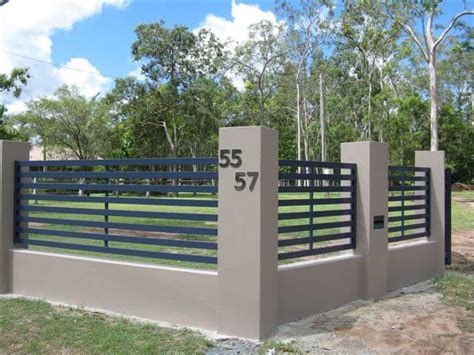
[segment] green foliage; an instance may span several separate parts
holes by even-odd
[[[133,117],[128,124],[132,146],[142,145],[144,140],[150,145],[146,156],[156,156],[160,151],[175,156],[182,154],[198,154],[202,147],[207,145],[216,146],[215,139],[220,118],[214,115],[219,109],[214,106],[222,92],[215,89],[226,87],[216,79],[224,59],[223,47],[211,32],[204,30],[193,33],[184,26],[177,26],[170,29],[162,22],[139,25],[135,31],[137,39],[132,46],[132,54],[135,60],[142,63],[141,71],[146,78],[145,84],[127,79],[119,80],[113,92],[109,97],[109,101],[122,107],[120,114],[127,112]],[[128,96],[132,93],[136,93],[125,102],[121,98]],[[203,132],[203,126],[209,124],[208,132]],[[165,141],[167,148],[159,143]],[[185,132],[190,139],[184,139]],[[160,137],[163,133],[164,139]]]
[[[388,138],[391,156],[391,163],[395,165],[414,165],[415,150],[424,150],[429,148],[429,104],[418,95],[413,94],[396,100],[396,104],[398,107],[398,112],[388,118]]]
[[[109,129],[106,114],[106,108],[97,97],[88,99],[78,93],[78,88],[63,86],[56,91],[54,98],[45,97],[29,102],[27,113],[11,118],[13,124],[17,125],[22,133],[34,140],[38,140],[44,147],[63,151],[77,159],[94,159],[101,156],[109,139]]]
[[[11,93],[13,96],[18,98],[21,94],[23,88],[27,83],[29,77],[28,69],[24,68],[14,68],[9,75],[5,74],[0,74],[0,95],[4,95],[6,93]],[[3,118],[6,111],[5,107],[1,101],[0,103],[0,139],[9,140],[15,139],[19,137],[18,133],[11,127],[5,124]]]
[[[420,22],[420,15],[432,12],[437,23],[441,20],[442,1],[349,0],[340,4],[329,0],[275,0],[276,10],[284,24],[264,21],[249,26],[249,39],[235,46],[221,43],[213,34],[205,30],[191,31],[185,26],[167,27],[163,21],[140,25],[135,29],[136,39],[132,46],[132,56],[141,67],[144,80],[128,77],[116,80],[113,89],[103,97],[94,98],[93,119],[82,125],[106,133],[87,135],[92,152],[84,155],[110,157],[213,156],[217,154],[218,128],[224,126],[262,125],[279,130],[279,154],[281,158],[296,159],[300,155],[305,159],[322,160],[321,110],[323,100],[328,160],[337,162],[340,157],[340,142],[370,140],[386,142],[390,148],[392,164],[413,165],[415,150],[425,150],[430,148],[430,92],[426,59],[419,46],[407,32],[406,26],[412,26],[422,43],[424,36]],[[474,176],[473,109],[474,29],[468,22],[458,21],[453,31],[456,35],[450,37],[437,47],[440,149],[446,150],[447,163],[453,170],[453,181],[470,182]],[[51,138],[52,134],[39,134],[40,129],[51,133],[51,112],[40,106],[45,103],[44,99],[30,103],[30,112],[22,117],[21,131],[57,149],[71,150],[70,141]],[[20,72],[2,78],[10,88],[22,84]],[[9,119],[6,126],[0,126],[0,137],[8,136],[17,121]],[[320,76],[324,78],[324,88],[320,88]],[[434,33],[439,35],[441,27],[435,26]]]
[[[444,105],[440,111],[440,149],[446,151],[446,156],[447,166],[451,168],[453,173],[452,177],[454,181],[470,183],[474,176],[474,125],[469,121],[464,120],[462,112],[455,110],[452,105]]]
[[[9,75],[5,74],[0,74],[0,94],[7,92],[11,92],[14,97],[19,97],[21,93],[23,88],[27,83],[27,82],[30,77],[28,71],[28,69],[24,68],[14,68]]]

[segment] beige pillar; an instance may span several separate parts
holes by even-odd
[[[271,334],[277,328],[277,252],[278,222],[278,131],[260,127],[220,128],[219,149],[220,154],[219,177],[219,204],[218,267],[219,292],[218,301],[218,333],[251,339],[260,339]]]
[[[0,140],[0,234],[0,294],[5,293],[9,291],[8,278],[9,280],[9,269],[8,250],[13,247],[14,229],[14,180],[15,176],[14,172],[15,168],[14,162],[21,160],[28,160],[29,156],[29,143],[6,141]]]
[[[357,246],[355,252],[363,257],[362,293],[365,300],[383,296],[387,290],[388,268],[388,165],[389,156],[387,144],[374,142],[355,142],[353,143],[342,143],[341,148],[341,162],[357,164],[357,221],[356,236]],[[379,222],[382,218],[383,226]],[[374,223],[377,218],[378,223]]]
[[[436,242],[435,260],[436,274],[441,274],[445,268],[444,260],[445,246],[445,161],[445,155],[444,151],[415,151],[415,165],[418,167],[427,167],[431,169],[430,197],[431,221],[430,227],[431,235],[428,239]]]

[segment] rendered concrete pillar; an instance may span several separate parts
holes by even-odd
[[[387,144],[375,142],[356,142],[352,143],[342,143],[341,148],[341,162],[357,164],[357,221],[356,236],[357,246],[355,252],[363,257],[362,294],[364,299],[370,299],[382,296],[386,293],[388,286],[388,169],[389,154]],[[383,226],[374,224],[374,218],[383,216]]]
[[[260,127],[220,128],[219,149],[220,153],[219,182],[218,278],[219,282],[218,309],[218,333],[251,339],[260,339],[271,334],[277,327],[277,268],[278,210],[278,131]],[[254,187],[251,181],[257,176]],[[242,187],[244,180],[246,188]]]
[[[444,272],[445,266],[444,260],[445,256],[445,155],[444,151],[415,151],[415,166],[420,167],[426,167],[431,168],[431,176],[430,189],[431,197],[430,201],[431,215],[431,222],[430,227],[431,235],[428,239],[436,242],[434,259],[435,257],[435,262],[434,264],[436,268],[435,273],[440,274]]]
[[[0,294],[8,292],[9,285],[8,284],[10,270],[9,269],[9,258],[8,250],[13,247],[14,229],[14,162],[21,160],[28,160],[29,156],[29,143],[6,141],[0,140],[0,234]]]

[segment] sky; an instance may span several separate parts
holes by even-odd
[[[18,113],[25,110],[25,102],[39,96],[50,95],[60,86],[65,84],[78,86],[84,95],[91,96],[109,90],[112,86],[114,78],[129,75],[139,75],[139,65],[133,62],[130,52],[131,45],[135,39],[134,29],[138,24],[156,22],[163,18],[168,26],[183,24],[192,30],[204,27],[213,31],[221,40],[239,42],[247,40],[247,27],[264,19],[276,23],[278,20],[274,12],[274,0],[12,0],[0,8],[0,73],[7,73],[14,67],[30,67],[31,78],[20,99],[9,97],[2,98],[10,113]],[[446,19],[461,8],[461,1],[448,0],[445,5]],[[40,62],[56,63],[57,67]]]

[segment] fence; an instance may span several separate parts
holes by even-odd
[[[16,163],[15,195],[15,243],[19,245],[66,249],[87,252],[112,254],[145,258],[154,258],[196,263],[217,264],[217,228],[208,225],[217,222],[217,184],[217,158],[193,158],[189,159],[146,159],[63,161],[22,161]],[[158,206],[171,206],[175,209],[199,209],[200,213],[152,211]],[[201,198],[165,198],[164,194],[196,194]],[[202,213],[203,208],[215,213]],[[179,250],[189,251],[195,254],[178,252]],[[24,191],[35,191],[34,195]],[[89,196],[79,196],[84,192]]]
[[[393,213],[388,217],[389,229],[389,243],[393,243],[413,239],[430,236],[430,168],[413,167],[389,166],[389,190],[390,194],[389,199],[389,213]]]
[[[387,144],[370,142],[344,143],[341,147],[341,163],[330,163],[278,160],[278,136],[276,131],[259,127],[221,128],[218,158],[112,160],[28,162],[28,144],[0,141],[0,228],[0,292],[33,296],[172,323],[204,328],[226,335],[257,339],[270,335],[278,324],[332,309],[355,300],[381,297],[388,291],[433,277],[444,271],[446,218],[444,152],[416,152],[415,167],[390,167]]]
[[[355,194],[356,172],[356,164],[329,163],[312,161],[279,160],[280,170],[279,177],[280,183],[278,204],[282,212],[278,213],[278,219],[281,223],[278,228],[279,238],[278,245],[281,251],[278,255],[278,260],[285,260],[335,252],[356,248],[356,238],[355,234],[356,224],[356,198]],[[307,236],[302,238],[300,234],[307,232]],[[314,246],[323,243],[321,247]],[[340,196],[344,194],[349,196]]]

